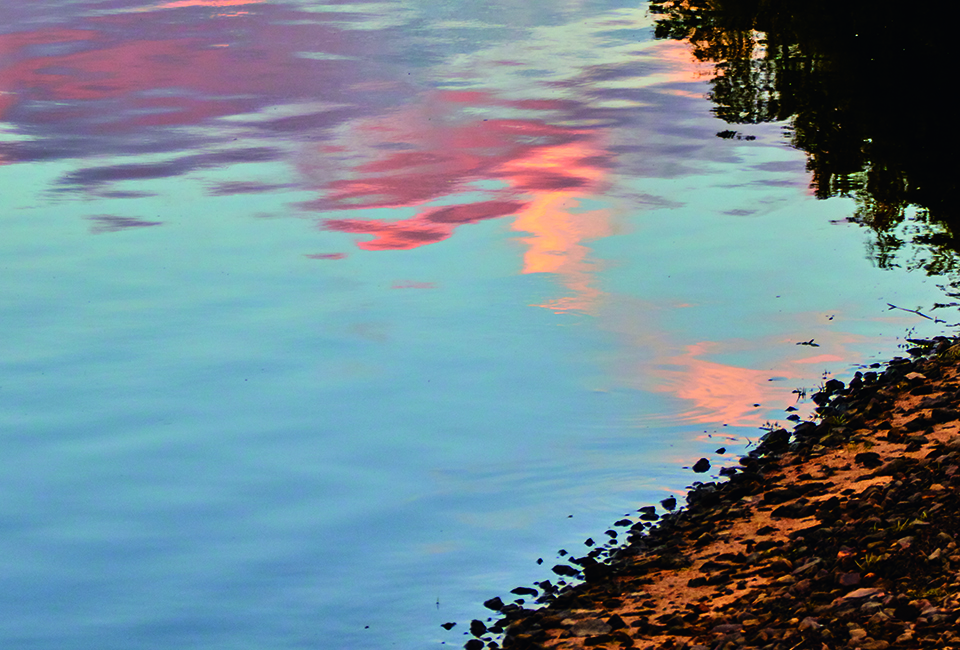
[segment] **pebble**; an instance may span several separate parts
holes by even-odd
[[[800,632],[804,632],[810,630],[816,631],[822,627],[822,626],[817,619],[810,617],[805,617],[800,623],[798,628]]]

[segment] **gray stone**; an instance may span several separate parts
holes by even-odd
[[[589,618],[580,620],[569,628],[569,630],[573,636],[582,637],[610,633],[613,629],[609,624],[598,618]]]

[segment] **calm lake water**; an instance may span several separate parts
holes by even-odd
[[[681,42],[656,40],[646,5],[608,0],[318,2],[305,0],[0,1],[0,530],[0,645],[21,650],[395,648],[461,647],[467,620],[487,615],[481,601],[548,577],[558,548],[579,552],[621,516],[682,489],[697,477],[685,468],[702,456],[729,462],[798,399],[795,391],[897,354],[905,334],[932,335],[942,326],[887,305],[919,308],[943,299],[934,279],[879,269],[871,263],[851,199],[816,200],[809,192],[804,153],[788,146],[780,123],[741,127],[742,139],[715,137],[729,127],[710,113],[709,74]]]

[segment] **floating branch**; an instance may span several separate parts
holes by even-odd
[[[890,310],[894,310],[894,309],[916,314],[935,323],[945,323],[947,322],[937,318],[931,317],[923,313],[918,310],[910,309],[899,307],[890,303],[887,303]]]

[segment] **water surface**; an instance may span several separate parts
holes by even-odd
[[[482,600],[546,577],[557,548],[579,549],[623,514],[684,488],[696,458],[731,459],[820,380],[893,355],[905,335],[938,333],[940,325],[888,306],[922,307],[943,298],[933,279],[880,269],[866,254],[867,234],[848,219],[857,209],[853,198],[817,199],[809,188],[804,153],[787,145],[782,122],[750,124],[730,139],[707,99],[712,71],[681,42],[657,40],[647,7],[618,2],[260,2],[253,0],[186,0],[164,3],[76,1],[0,5],[0,220],[0,428],[2,439],[0,641],[16,648],[416,648],[463,643],[463,622],[483,615]]]

